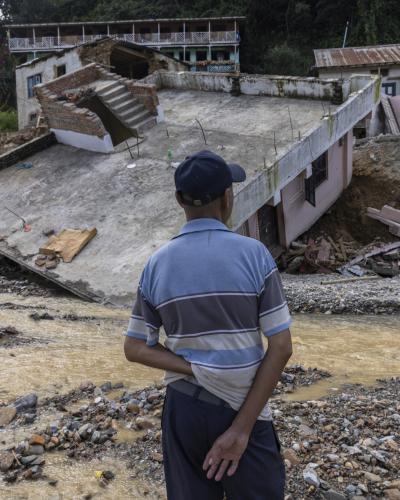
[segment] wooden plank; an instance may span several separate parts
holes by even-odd
[[[397,223],[400,223],[400,210],[398,210],[390,206],[386,205],[381,209],[381,216]]]
[[[383,278],[380,276],[372,275],[374,276],[367,276],[357,277],[345,278],[333,280],[325,281],[321,281],[321,285],[325,285],[338,284],[351,282],[358,281],[363,281],[381,279]]]
[[[64,262],[68,263],[72,261],[74,257],[78,254],[97,233],[96,228],[88,230],[65,229],[57,235],[50,237],[46,244],[40,248],[39,252],[48,255],[55,254],[60,255]]]

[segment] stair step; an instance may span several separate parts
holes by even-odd
[[[127,101],[134,102],[138,102],[136,98],[134,98],[127,90],[127,93],[125,94],[118,95],[118,96],[107,99],[107,103],[112,107],[114,108],[120,104],[125,102]]]
[[[129,100],[117,106],[111,106],[114,112],[124,118],[124,119],[145,109],[143,105],[137,101],[133,101]]]
[[[136,125],[144,120],[149,117],[151,117],[154,115],[151,115],[146,109],[140,113],[135,114],[135,115],[128,119],[124,120],[131,128],[136,126]]]
[[[108,101],[111,98],[124,95],[129,96],[131,96],[130,95],[126,88],[122,85],[118,85],[109,90],[106,92],[101,92],[99,95],[104,99]]]
[[[134,127],[139,133],[151,128],[156,125],[157,125],[157,120],[155,116],[151,115],[150,116],[138,124]]]
[[[121,84],[115,81],[111,81],[108,85],[100,87],[96,91],[99,95],[103,94],[109,91],[113,88],[120,85]]]

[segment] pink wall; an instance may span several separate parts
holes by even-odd
[[[343,137],[342,145],[339,145],[339,141],[332,146],[328,151],[328,179],[321,184],[316,190],[316,207],[305,201],[304,184],[305,172],[302,173],[285,187],[281,192],[284,224],[284,231],[282,244],[287,246],[300,235],[312,226],[323,214],[338,198],[342,192],[350,184],[352,173],[352,152],[353,140],[352,131],[351,131]]]

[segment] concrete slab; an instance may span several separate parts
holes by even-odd
[[[221,93],[163,90],[158,93],[167,121],[149,130],[145,139],[140,145],[140,158],[133,160],[123,143],[114,154],[99,154],[62,145],[56,145],[29,158],[34,168],[21,171],[12,166],[0,172],[0,252],[37,271],[34,261],[40,247],[47,239],[43,232],[53,228],[57,232],[67,228],[97,228],[98,234],[70,264],[61,263],[54,271],[44,271],[45,275],[81,296],[99,301],[128,306],[133,299],[143,267],[150,254],[177,233],[184,220],[174,198],[173,170],[168,163],[168,149],[172,152],[173,162],[178,162],[197,150],[206,148],[216,151],[228,160],[241,163],[247,171],[249,181],[264,164],[274,162],[275,153],[273,133],[275,129],[278,153],[292,144],[292,133],[288,109],[289,105],[295,139],[318,125],[324,110],[319,101],[251,96],[234,97]],[[32,225],[32,232],[22,232],[20,222],[4,209],[5,205],[21,215]],[[200,120],[205,132],[207,145],[204,140],[196,118]],[[130,140],[133,155],[137,156],[134,138]],[[126,168],[131,163],[137,164],[134,168]]]

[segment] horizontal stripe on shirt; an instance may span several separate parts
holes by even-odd
[[[265,335],[269,335],[278,328],[281,327],[281,331],[289,327],[285,326],[288,324],[290,325],[290,316],[287,304],[284,304],[283,306],[276,310],[267,314],[262,315],[260,319],[260,323],[261,329]]]
[[[264,351],[262,343],[258,345],[242,349],[222,350],[223,349],[214,351],[197,349],[176,349],[175,353],[185,358],[188,362],[205,366],[217,368],[234,368],[248,366],[260,362],[264,355]]]
[[[252,331],[210,332],[203,332],[201,336],[186,336],[177,338],[174,336],[168,336],[165,343],[168,348],[173,351],[177,349],[195,349],[208,350],[239,349],[256,346],[260,344],[261,340],[260,331],[256,329]]]

